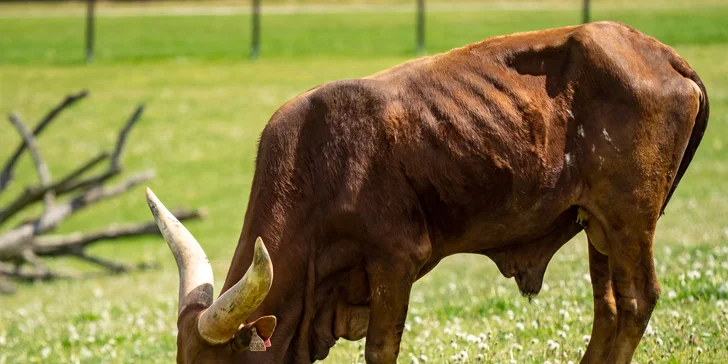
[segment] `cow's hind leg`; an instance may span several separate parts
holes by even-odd
[[[592,221],[587,228],[590,272],[594,301],[594,317],[591,338],[581,363],[602,363],[606,361],[613,344],[617,326],[617,310],[610,273],[608,256],[599,251],[595,246],[604,247],[606,242],[603,232],[596,221]]]
[[[371,294],[369,324],[366,338],[365,359],[368,364],[391,364],[396,363],[407,313],[411,288],[430,253],[429,239],[425,242],[407,241],[400,240],[391,244],[387,244],[372,257],[368,258],[367,269]]]
[[[649,321],[660,294],[660,290],[655,271],[652,248],[654,231],[659,214],[659,205],[647,207],[640,207],[640,201],[633,199],[622,204],[619,211],[601,211],[600,225],[606,238],[608,254],[608,263],[617,314],[615,338],[605,363],[630,363]],[[592,253],[594,262],[604,271],[604,258]],[[606,288],[606,280],[601,282]]]
[[[618,316],[616,338],[612,349],[606,363],[630,363],[636,349],[642,337],[658,299],[660,295],[660,290],[655,271],[652,247],[652,242],[656,220],[655,221],[647,222],[635,226],[614,231],[615,238],[610,247],[610,255],[614,255],[616,259],[609,259],[609,263],[616,301]]]

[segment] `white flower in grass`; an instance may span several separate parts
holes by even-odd
[[[468,354],[466,350],[462,350],[458,355],[461,361],[463,362],[467,362],[468,356]]]
[[[559,349],[560,345],[559,343],[551,340],[548,340],[547,343],[548,349],[552,351],[555,351]]]
[[[426,355],[422,354],[421,354],[419,358],[420,360],[421,361],[426,363],[427,361],[428,363],[428,357]]]
[[[479,339],[475,336],[471,334],[469,334],[468,336],[467,334],[466,340],[467,342],[472,343],[478,342]]]
[[[566,338],[566,333],[564,331],[560,330],[557,331],[557,336],[558,336],[564,339]]]
[[[532,344],[533,345],[537,345],[539,342],[539,340],[535,338],[534,339],[533,338],[531,342]]]
[[[650,323],[649,322],[645,330],[644,335],[647,336],[653,336],[655,333],[655,331]]]
[[[76,329],[75,326],[71,325],[69,325],[68,328],[69,334],[69,338],[68,338],[70,342],[75,342],[79,340],[79,334],[78,334]]]
[[[697,352],[699,355],[703,353],[703,349],[702,348],[698,346],[696,350],[697,350]]]
[[[589,335],[584,335],[583,334],[582,339],[584,342],[584,343],[588,344],[590,342],[591,338],[591,336]]]
[[[84,347],[82,347],[80,353],[81,357],[84,358],[90,358],[93,354],[88,348]]]
[[[517,322],[515,326],[516,326],[517,329],[521,331],[525,330],[525,325],[523,323],[519,322]]]
[[[559,311],[559,315],[561,315],[565,320],[569,320],[570,319],[570,315],[569,312],[563,309],[560,309]]]
[[[47,347],[44,347],[41,351],[41,357],[45,359],[46,358],[50,355],[52,351],[51,348]]]
[[[670,290],[667,295],[667,296],[669,299],[673,299],[677,298],[677,294],[674,290]]]
[[[475,361],[478,362],[484,362],[485,360],[485,356],[482,354],[478,354],[477,356],[476,354]]]
[[[692,270],[687,273],[687,277],[692,280],[695,280],[700,278],[701,277],[701,273],[699,271],[695,270]]]
[[[488,344],[484,342],[479,344],[478,343],[478,347],[479,351],[483,352],[487,352],[490,348]]]

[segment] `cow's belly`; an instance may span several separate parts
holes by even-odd
[[[575,204],[581,192],[580,184],[572,177],[565,174],[556,188],[533,188],[529,191],[512,187],[485,189],[480,193],[470,191],[469,202],[449,206],[455,214],[446,216],[441,220],[430,219],[428,229],[432,232],[433,253],[430,260],[420,272],[420,278],[436,266],[442,258],[459,253],[473,253],[486,255],[492,259],[506,278],[514,277],[522,293],[528,296],[533,296],[539,292],[545,270],[554,253],[582,229],[581,225],[577,223],[578,208]],[[488,198],[495,194],[501,194],[498,198]],[[442,211],[435,216],[444,216]],[[511,179],[500,182],[508,183]]]

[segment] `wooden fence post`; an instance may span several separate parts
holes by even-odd
[[[251,46],[250,57],[254,60],[258,59],[260,52],[260,0],[252,0],[252,23]]]
[[[425,0],[417,0],[417,18],[416,33],[417,51],[418,55],[423,55],[425,52]]]
[[[94,54],[94,36],[95,28],[94,24],[95,12],[95,0],[87,0],[87,6],[86,29],[86,39],[85,60],[87,64],[93,62]]]

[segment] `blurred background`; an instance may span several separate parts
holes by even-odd
[[[121,130],[139,103],[146,106],[128,137],[122,158],[125,173],[154,168],[157,177],[147,183],[167,205],[207,212],[202,221],[186,223],[210,256],[220,288],[243,224],[258,136],[270,116],[282,103],[323,82],[366,76],[415,57],[436,54],[496,35],[579,24],[586,20],[620,20],[675,48],[696,70],[706,85],[711,102],[711,119],[704,141],[659,225],[654,249],[663,295],[635,359],[639,362],[723,362],[728,351],[728,149],[728,3],[724,0],[468,1],[326,0],[188,1],[0,2],[0,115],[16,114],[31,128],[68,95],[89,89],[88,95],[63,111],[36,142],[51,175],[60,178],[104,150],[112,151]],[[0,273],[0,281],[12,282],[16,293],[0,297],[0,362],[172,362],[175,356],[177,271],[166,244],[158,237],[144,236],[91,244],[87,254],[130,265],[150,268],[117,275],[90,260],[77,257],[42,257],[42,265],[53,272],[102,273],[76,279],[14,280],[10,269]],[[558,252],[547,272],[543,292],[531,303],[520,296],[515,283],[502,277],[487,258],[463,255],[450,258],[416,284],[399,361],[405,363],[440,362],[577,362],[590,337],[592,306],[585,238],[580,235]],[[112,224],[149,221],[150,216],[140,186],[69,216],[52,234],[84,232]],[[30,154],[26,150],[17,161],[14,182],[0,192],[0,212],[40,181]],[[339,341],[325,363],[363,363],[363,342]],[[24,140],[10,122],[0,124],[0,164],[10,157]],[[0,237],[45,211],[41,200],[0,224]],[[113,175],[108,182],[124,182],[124,177]],[[105,171],[101,163],[88,173]],[[69,197],[59,196],[54,203],[61,204]]]

